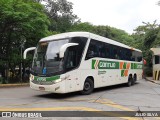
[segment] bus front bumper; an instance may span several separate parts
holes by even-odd
[[[36,84],[31,81],[30,82],[30,87],[35,90],[43,91],[55,93],[66,93],[65,88],[65,81],[62,81],[58,83],[50,85],[44,85]]]

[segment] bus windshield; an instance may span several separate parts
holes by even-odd
[[[62,63],[63,65],[63,60],[59,58],[59,51],[61,46],[67,43],[68,43],[69,40],[68,39],[64,39],[64,40],[53,41],[49,42],[45,42],[39,43],[35,52],[33,60],[32,69],[33,72],[40,75],[45,75],[59,72],[63,70]]]
[[[72,38],[64,39],[55,41],[47,42],[40,42],[38,45],[34,55],[33,62],[31,70],[31,73],[35,75],[42,76],[51,76],[61,74],[65,72],[69,71],[78,67],[80,64],[84,49],[88,38],[80,37],[74,37]],[[78,46],[73,46],[66,49],[65,54],[64,58],[60,59],[59,56],[59,51],[62,45],[66,44],[67,43],[78,43]]]

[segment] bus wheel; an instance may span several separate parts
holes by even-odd
[[[83,89],[83,91],[81,91],[81,94],[86,95],[90,94],[90,92],[91,94],[94,88],[94,84],[93,81],[89,78],[88,77],[85,81]]]
[[[134,85],[137,80],[137,76],[135,74],[132,81],[132,85]]]
[[[128,79],[127,86],[130,87],[132,85],[133,81],[132,75],[131,77],[130,75]]]

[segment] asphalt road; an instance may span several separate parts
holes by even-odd
[[[160,85],[147,81],[143,80],[139,80],[135,85],[130,87],[126,87],[125,85],[119,85],[101,88],[94,90],[94,92],[90,95],[80,95],[79,92],[72,93],[66,94],[60,94],[48,93],[39,91],[35,91],[31,89],[28,87],[6,88],[0,88],[0,111],[94,111],[93,113],[97,111],[160,111]],[[134,117],[128,118],[130,117],[120,116],[115,114],[115,117],[110,118],[104,118],[106,119],[116,119],[114,120],[121,119],[125,119],[129,120],[138,119],[142,120],[144,119],[148,120],[153,119],[160,119],[160,117]],[[103,118],[105,117],[79,117],[78,118],[72,117],[73,118],[66,117],[65,119],[69,120],[74,119],[78,120],[87,119],[105,119]],[[65,118],[57,117],[54,118],[48,117],[44,118],[34,118],[37,119],[56,119],[60,120]],[[17,120],[17,118],[14,119]]]

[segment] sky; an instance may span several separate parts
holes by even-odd
[[[94,25],[109,25],[109,26],[124,30],[129,33],[133,33],[133,30],[137,28],[139,25],[143,25],[142,21],[143,22],[148,22],[153,23],[154,20],[157,20],[157,23],[160,24],[160,13],[159,15],[160,10],[160,6],[157,5],[158,1],[159,0],[66,0],[73,3],[73,13],[77,15],[81,20],[81,22],[89,22]]]

